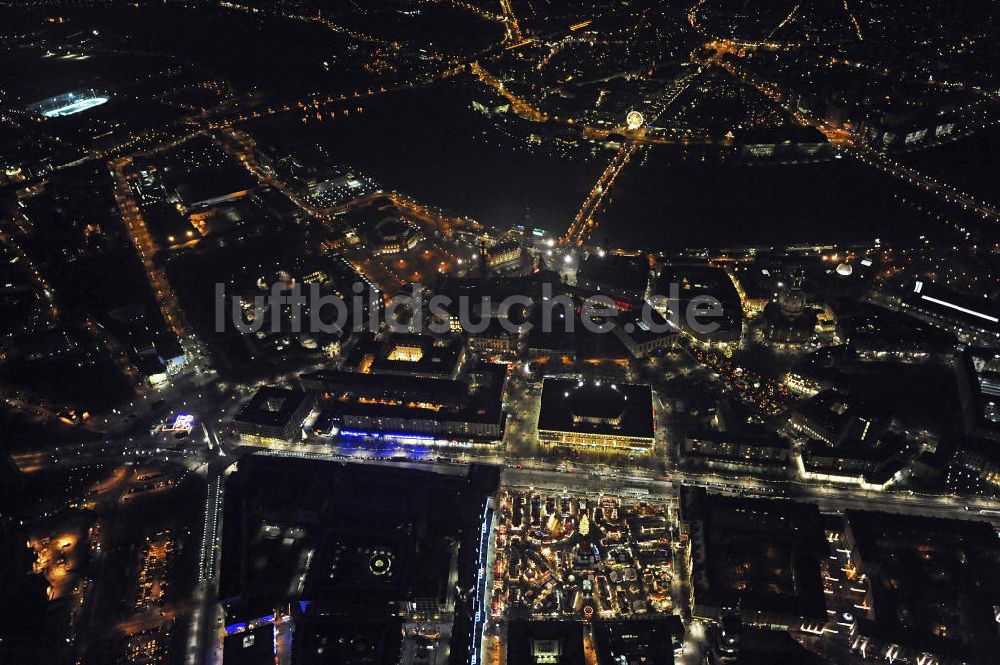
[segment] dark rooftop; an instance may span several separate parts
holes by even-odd
[[[664,267],[655,283],[654,296],[667,299],[677,296],[678,317],[681,323],[687,323],[686,311],[689,304],[697,298],[713,297],[722,305],[722,316],[712,318],[712,323],[717,323],[725,330],[738,330],[742,324],[743,314],[741,299],[733,282],[722,268],[700,264],[672,264]]]
[[[382,622],[393,616],[397,603],[426,598],[438,602],[447,595],[449,568],[476,547],[483,500],[496,489],[497,480],[472,467],[465,472],[438,473],[399,468],[253,455],[243,458],[227,481],[220,579],[220,598],[229,608],[252,607],[250,614],[291,601],[307,600],[333,620]],[[473,580],[460,572],[458,584],[468,588]],[[230,613],[234,619],[242,616],[237,609]],[[460,549],[454,550],[451,543],[460,543]]]
[[[615,318],[615,325],[619,326],[632,340],[639,344],[662,339],[671,335],[679,334],[679,328],[652,308],[646,308],[645,312],[639,309],[619,313]]]
[[[740,653],[732,665],[824,665],[830,662],[821,656],[809,650],[787,632],[752,628],[743,628],[740,637]]]
[[[1000,578],[995,574],[1000,566],[1000,539],[991,523],[926,517],[856,511],[847,511],[848,533],[860,571],[868,575],[871,585],[874,621],[861,627],[862,632],[919,651],[979,664],[994,663],[1000,648],[1000,633],[997,628],[996,608],[1000,594]]]
[[[573,431],[599,434],[603,433],[625,436],[650,438],[654,437],[652,391],[649,386],[626,384],[615,384],[567,379],[545,378],[543,385],[538,425],[539,430],[568,432]]]
[[[292,665],[397,665],[400,658],[402,638],[402,619],[390,619],[378,624],[328,621],[322,611],[309,607],[304,616],[296,621],[295,632],[292,647]]]
[[[679,291],[679,297],[683,300],[689,300],[699,295],[707,294],[715,297],[721,301],[723,305],[740,303],[739,295],[733,282],[722,268],[701,264],[671,264],[663,268],[656,282],[655,295],[670,296],[670,284],[677,284]]]
[[[229,635],[223,640],[223,665],[273,665],[275,661],[275,625],[271,623],[266,623],[253,629]]]
[[[775,128],[756,128],[741,130],[735,135],[736,142],[744,145],[790,143],[825,143],[827,138],[816,128],[797,125],[783,125]]]
[[[507,641],[507,665],[582,665],[586,663],[583,646],[583,623],[574,621],[524,621],[519,620],[509,622]]]
[[[753,622],[776,623],[806,620],[826,621],[826,608],[821,579],[820,558],[826,555],[826,546],[818,508],[814,505],[781,500],[735,498],[710,494],[699,488],[685,488],[681,497],[682,519],[690,525],[692,542],[692,578],[697,616],[717,616],[727,609],[740,609],[745,618]]]
[[[600,383],[584,382],[571,390],[566,402],[573,416],[583,418],[591,417],[598,419],[615,419],[622,416],[627,406],[627,400],[624,393],[614,385],[605,383],[602,387]]]
[[[456,405],[465,404],[468,400],[468,385],[464,381],[402,375],[389,378],[383,375],[333,370],[319,370],[301,375],[302,382],[306,389],[329,393],[333,396],[347,395],[353,398],[365,397],[373,399],[416,399],[421,398],[429,402]]]
[[[254,395],[240,410],[233,421],[238,423],[242,422],[271,427],[285,427],[296,412],[307,399],[306,393],[298,390],[274,387],[262,387]]]
[[[598,665],[672,665],[674,661],[671,624],[665,619],[647,620],[599,621],[594,623],[593,632]]]
[[[204,167],[189,172],[180,177],[180,182],[177,187],[178,194],[187,206],[195,207],[222,197],[228,197],[253,188],[257,183],[246,171],[235,164],[227,164],[220,167]]]
[[[650,270],[648,260],[643,256],[626,256],[607,254],[603,256],[592,254],[582,261],[577,274],[577,286],[589,287],[599,291],[610,291],[610,295],[623,295],[638,299],[643,297],[648,286]]]

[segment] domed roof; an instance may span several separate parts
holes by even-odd
[[[853,272],[853,268],[850,264],[844,263],[840,263],[836,268],[837,274],[841,276],[850,276]]]

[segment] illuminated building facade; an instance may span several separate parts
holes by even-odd
[[[538,423],[538,434],[540,442],[547,445],[561,445],[597,449],[651,451],[655,440],[652,389],[648,386],[568,379],[545,378],[543,385]]]
[[[481,332],[469,332],[468,337],[468,347],[476,352],[508,360],[516,360],[519,350],[519,335],[509,330],[496,318],[491,318],[486,329]]]
[[[743,472],[782,471],[787,468],[789,457],[789,442],[777,435],[720,431],[704,431],[687,435],[682,445],[682,453],[685,458],[702,462],[708,467]]]
[[[371,336],[360,337],[348,353],[343,367],[363,373],[445,379],[455,380],[460,374],[466,362],[466,347],[462,337],[455,335],[441,337],[407,333],[391,333],[378,338]]]
[[[240,409],[232,423],[242,442],[249,445],[281,445],[295,440],[300,437],[302,423],[312,408],[314,402],[311,395],[304,391],[273,387],[263,387]]]
[[[742,156],[748,158],[782,158],[790,160],[803,157],[826,156],[833,154],[833,150],[822,133],[813,127],[788,126],[777,129],[763,129],[741,130],[734,139]]]
[[[680,341],[680,331],[655,310],[650,309],[643,315],[642,311],[622,312],[615,318],[612,331],[634,358],[643,358],[667,350],[676,348]]]
[[[401,442],[423,445],[452,441],[488,443],[502,439],[505,423],[503,399],[507,375],[506,365],[486,364],[480,366],[464,381],[413,376],[387,377],[356,372],[324,371],[303,375],[302,381],[307,390],[319,395],[324,411],[337,425],[342,437],[395,439]]]
[[[488,248],[487,255],[487,263],[490,268],[500,268],[515,263],[521,258],[523,251],[521,240],[515,238],[502,241]]]
[[[399,218],[389,217],[380,221],[375,227],[373,235],[373,254],[378,255],[387,255],[396,254],[413,249],[422,237],[409,223]]]

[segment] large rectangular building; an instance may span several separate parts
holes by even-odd
[[[600,449],[650,451],[655,441],[653,398],[650,386],[627,384],[615,384],[605,381],[547,378],[543,382],[540,411],[537,424],[539,440],[544,444]]]
[[[276,627],[274,623],[266,622],[254,628],[235,631],[225,637],[223,641],[223,658],[222,665],[274,665],[277,655]]]
[[[651,301],[666,318],[677,323],[683,332],[697,343],[705,346],[722,348],[741,344],[744,313],[739,293],[734,282],[723,268],[700,264],[676,264],[666,266],[656,281]],[[716,314],[710,315],[705,313],[711,303],[717,303]]]
[[[776,629],[785,630],[816,622],[825,623],[827,618],[820,563],[828,553],[819,510],[815,505],[772,499],[744,499],[711,494],[700,488],[684,488],[681,497],[681,519],[690,537],[690,565],[695,617],[717,620],[731,612],[739,611],[746,623]]]
[[[784,472],[788,467],[790,443],[776,434],[765,432],[740,432],[704,430],[688,433],[682,444],[682,455],[685,460],[703,464],[708,467],[740,472]]]
[[[405,333],[391,333],[380,339],[363,339],[358,343],[347,362],[352,365],[375,374],[410,376],[445,379],[457,379],[465,362],[466,350],[462,338],[458,336],[436,337],[428,335]]]
[[[1000,644],[1000,538],[991,523],[857,511],[848,511],[845,537],[858,573],[867,578],[869,615],[860,618],[852,629],[851,648],[857,654],[886,654],[886,661],[938,663],[944,665],[997,663]]]
[[[645,256],[634,256],[598,253],[586,257],[581,263],[576,275],[576,286],[580,289],[591,291],[612,298],[620,308],[626,309],[635,307],[642,303],[649,287],[650,275],[650,268],[648,260]]]
[[[253,445],[269,445],[286,443],[295,440],[301,429],[301,425],[312,408],[314,403],[313,397],[305,391],[275,387],[262,387],[255,394],[239,411],[233,421],[233,425],[243,443]]]
[[[507,374],[506,365],[486,363],[480,366],[464,380],[438,379],[404,375],[390,377],[356,372],[326,371],[302,375],[304,387],[320,396],[324,411],[338,427],[342,436],[372,437],[381,436],[395,437],[405,442],[432,442],[438,439],[458,439],[462,442],[480,441],[484,442],[499,441],[503,436],[505,417],[503,403]]]
[[[612,331],[634,358],[641,358],[676,348],[680,341],[680,331],[655,310],[645,305],[645,312],[642,307],[634,311],[621,313],[615,317]]]
[[[226,612],[226,632],[239,632],[247,625],[272,623],[277,615],[294,620],[293,663],[365,663],[369,665],[397,665],[403,653],[404,621],[444,635],[438,647],[453,654],[456,662],[470,662],[478,648],[484,602],[480,571],[485,565],[486,541],[492,527],[492,504],[499,482],[499,468],[473,465],[462,472],[419,471],[395,467],[252,455],[241,459],[237,470],[226,479],[218,598]],[[234,654],[260,647],[257,637],[245,648],[241,639],[234,642]]]
[[[578,621],[528,621],[519,620],[508,623],[507,633],[507,665],[584,665],[588,662],[585,656],[584,645],[583,623]]]
[[[596,621],[593,625],[593,638],[596,655],[597,665],[673,665],[675,646],[677,639],[676,626],[680,626],[680,640],[683,641],[683,628],[675,614],[670,621],[663,619],[625,620],[619,621]]]

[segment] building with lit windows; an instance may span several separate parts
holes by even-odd
[[[673,615],[667,618],[613,621],[595,621],[593,627],[593,638],[596,655],[597,665],[647,664],[652,665],[672,665],[678,642],[683,643],[684,631],[679,617]]]
[[[500,269],[515,264],[521,259],[523,252],[523,246],[522,241],[518,238],[511,238],[499,242],[487,248],[486,254],[488,266],[492,269]]]
[[[798,628],[805,623],[826,622],[827,617],[820,562],[829,555],[819,510],[815,505],[776,499],[748,499],[709,494],[704,489],[687,487],[682,490],[680,508],[683,527],[690,537],[690,566],[694,617],[717,621],[729,613],[739,611],[746,623],[779,630]]]
[[[868,591],[863,609],[849,636],[851,651],[875,662],[935,663],[945,665],[994,663],[1000,650],[1000,577],[995,573],[1000,565],[1000,537],[989,522],[857,511],[847,511],[845,539],[858,573]]]
[[[466,277],[458,278],[447,276],[435,294],[444,296],[445,300],[438,309],[432,308],[431,315],[435,323],[449,325],[451,332],[460,333],[465,332],[462,319],[463,315],[473,322],[478,322],[485,318],[496,319],[504,318],[521,322],[525,319],[525,312],[541,299],[544,287],[547,283],[554,293],[561,293],[561,284],[556,273],[538,272],[528,276],[477,278]]]
[[[740,130],[734,141],[742,157],[753,159],[763,158],[793,160],[807,157],[830,156],[835,151],[820,131],[812,127],[801,127],[794,124],[776,129],[758,128]]]
[[[648,386],[585,380],[546,378],[543,383],[538,423],[538,436],[541,444],[600,449],[649,452],[654,445],[655,433],[652,389]]]
[[[677,323],[684,334],[697,344],[713,348],[724,348],[741,345],[743,338],[744,311],[736,285],[723,268],[701,264],[672,264],[664,267],[655,284],[651,301],[659,313],[669,320]]]
[[[509,622],[507,632],[507,665],[585,665],[586,661],[584,652],[583,623],[578,621],[528,621],[519,620]]]
[[[852,429],[855,425],[856,409],[852,410],[847,396],[833,390],[822,392],[809,401],[795,409],[788,420],[788,427],[792,432],[805,438],[816,440],[830,446],[837,446],[852,434]]]
[[[830,661],[818,654],[811,651],[790,633],[745,626],[737,614],[725,616],[720,623],[720,630],[712,632],[709,642],[708,662],[712,665],[830,665]]]
[[[475,465],[445,473],[405,468],[247,454],[225,481],[218,590],[234,660],[227,655],[225,663],[258,663],[236,657],[264,651],[262,641],[276,624],[292,623],[280,632],[294,631],[291,656],[282,663],[398,665],[405,649],[421,649],[411,641],[414,627],[443,635],[438,646],[461,663],[477,662],[482,625],[477,619],[484,604],[481,581],[493,516],[492,506],[499,482],[499,468]]]
[[[971,494],[975,495],[996,496],[1000,495],[1000,447],[995,440],[977,437],[962,437],[957,443],[947,466],[945,477],[945,484],[951,493],[966,495]]]
[[[254,395],[239,411],[233,420],[233,425],[242,443],[250,445],[280,445],[300,438],[302,424],[314,405],[313,396],[303,391],[276,387],[262,387]]]
[[[655,310],[647,307],[645,311],[641,309],[619,313],[614,319],[612,331],[634,358],[646,357],[663,351],[676,348],[679,344],[681,336],[678,328],[668,321]]]
[[[487,327],[480,332],[468,332],[468,347],[481,354],[512,361],[517,359],[520,346],[520,335],[515,331],[516,325],[511,323],[503,322],[497,318],[490,318]]]
[[[738,266],[733,269],[734,284],[740,298],[745,315],[751,318],[761,314],[766,306],[777,296],[777,282],[782,273],[767,268],[754,265],[748,266]]]
[[[344,368],[364,373],[446,379],[456,380],[463,368],[466,360],[466,347],[462,338],[456,335],[437,337],[428,335],[405,333],[391,333],[378,337],[369,335],[358,337],[344,362]]]
[[[783,378],[784,385],[797,395],[807,397],[813,397],[825,389],[829,388],[828,383],[818,378],[794,371],[789,371]]]
[[[225,637],[223,641],[223,658],[222,665],[273,665],[277,657],[277,633],[275,624],[268,622],[251,629],[237,630]]]
[[[862,407],[836,391],[824,391],[795,408],[787,423],[787,430],[800,441],[792,457],[800,477],[810,480],[856,484],[866,489],[884,490],[900,479],[909,462],[918,451],[918,440],[898,421],[893,419],[890,412],[875,410],[871,407]]]
[[[374,255],[384,255],[397,254],[412,249],[422,238],[421,234],[410,224],[406,221],[395,217],[388,217],[377,223],[373,231],[371,240]]]
[[[682,444],[682,457],[687,460],[703,464],[708,467],[740,472],[780,472],[787,469],[790,444],[786,439],[770,433],[717,431],[707,430],[688,434]]]
[[[507,365],[485,363],[471,371],[464,380],[439,379],[405,375],[390,377],[355,372],[323,371],[302,375],[302,382],[306,389],[319,397],[323,412],[338,428],[340,436],[359,439],[378,438],[394,439],[400,442],[427,445],[438,443],[490,443],[502,439],[506,420],[503,403],[507,374]]]

